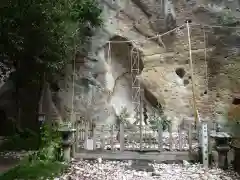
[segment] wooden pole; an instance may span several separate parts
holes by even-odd
[[[140,115],[139,113],[140,117],[139,116],[140,120],[140,130],[139,128],[140,134],[140,151],[142,151],[142,144],[143,134],[142,129],[143,123],[142,125],[143,121],[143,91],[140,87]]]
[[[194,114],[195,120],[195,130],[197,125],[198,119],[198,114],[196,105],[196,101],[195,86],[194,70],[194,69],[192,57],[191,41],[190,27],[189,24],[191,21],[192,20],[186,20],[187,30],[188,34],[188,38],[189,52],[190,69],[191,71],[192,85],[193,101]]]

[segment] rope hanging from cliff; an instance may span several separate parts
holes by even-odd
[[[206,78],[205,76],[205,83],[207,89],[208,87],[208,70],[207,55],[207,50],[206,37],[206,33],[204,28],[203,28],[204,42],[204,54],[205,68],[205,74]]]
[[[198,26],[212,28],[220,28],[235,29],[240,29],[240,26],[234,26],[236,27],[230,26],[219,25],[215,25],[201,24],[193,23],[192,26]]]
[[[191,40],[190,28],[189,21],[186,21],[187,30],[188,36],[189,54],[190,68],[191,72],[192,84],[193,102],[194,115],[195,119],[195,130],[197,126],[197,122],[199,122],[199,118],[198,113],[196,100],[195,89],[195,84],[194,73],[194,69],[192,55]]]
[[[107,56],[108,65],[111,65],[111,42],[109,40],[108,45],[108,52],[107,54],[108,58]]]
[[[70,114],[71,118],[70,116],[72,122],[74,122],[74,104],[75,92],[75,88],[74,90],[75,86],[75,82],[76,70],[75,64],[76,65],[77,49],[76,41],[74,41],[74,55],[72,67],[73,71],[72,78],[72,91],[71,106],[71,116]],[[77,30],[74,35],[75,36],[77,34],[78,30]]]
[[[170,33],[182,28],[187,25],[185,24],[183,24],[179,26],[162,34],[158,34],[154,36],[147,38],[144,40],[138,40],[140,39],[135,40],[115,41],[107,41],[107,43],[120,43],[135,42],[142,42],[142,43],[147,41],[149,40],[156,39],[160,37],[165,35],[170,34]],[[200,26],[212,28],[221,28],[236,29],[240,29],[240,27],[223,26],[219,25],[215,25],[199,24],[194,23],[190,25],[193,26]]]
[[[134,43],[135,42],[139,43],[139,42],[143,43],[149,40],[156,39],[160,37],[171,33],[177,30],[178,29],[182,28],[186,25],[184,24],[181,25],[173,29],[161,34],[158,34],[154,36],[147,38],[143,40],[138,40],[140,39],[136,40],[130,40],[116,41],[107,41],[107,43],[125,43],[130,42]]]

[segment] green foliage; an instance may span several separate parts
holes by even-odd
[[[217,17],[218,17],[217,22],[218,20],[218,24],[220,24],[224,26],[234,26],[238,23],[237,19],[233,14],[231,11],[232,10],[224,10],[224,11],[219,13]]]
[[[239,139],[240,135],[240,117],[235,117],[237,116],[230,117],[229,114],[225,113],[222,119],[218,120],[217,123],[221,128],[220,131],[224,131],[229,133],[230,134],[234,137],[238,137]]]
[[[38,151],[29,156],[29,160],[32,161],[32,160],[51,161],[61,161],[62,159],[61,139],[61,134],[55,129],[51,126],[47,124],[45,124],[41,127],[40,138],[40,146]]]
[[[31,180],[50,179],[52,179],[57,176],[61,174],[66,168],[67,166],[62,163],[58,162],[46,161],[36,161],[32,162],[23,162],[19,165],[8,171],[2,174],[0,174],[0,179],[3,180],[9,180],[18,179]]]
[[[153,115],[151,115],[150,118],[149,122],[151,126],[151,127],[153,130],[157,130],[159,126],[161,126],[164,132],[166,130],[170,127],[171,124],[171,121],[169,120],[167,120],[166,116],[159,116],[155,114]]]
[[[38,148],[39,142],[39,136],[35,133],[32,131],[28,129],[25,129],[25,130],[18,132],[13,135],[9,137],[1,144],[0,149],[2,151],[10,151],[27,150],[35,150]]]
[[[19,75],[28,80],[33,78],[38,79],[45,71],[45,76],[50,79],[61,71],[65,65],[71,58],[76,44],[75,39],[78,41],[77,36],[80,40],[78,45],[82,45],[83,41],[86,40],[86,37],[91,36],[95,27],[98,27],[101,23],[101,11],[96,0],[55,0],[51,1],[45,0],[22,0],[24,1],[15,0],[9,1],[3,0],[0,10],[0,15],[1,19],[0,24],[0,62],[9,67],[15,66],[20,71]]]
[[[157,107],[153,109],[153,114],[149,116],[149,122],[151,126],[151,127],[153,130],[157,130],[159,126],[162,126],[163,131],[167,130],[167,128],[168,130],[171,124],[171,121],[167,119],[167,117],[165,116],[162,108],[161,105],[157,105]]]
[[[130,116],[130,115],[127,110],[127,108],[123,108],[119,116],[117,116],[117,120],[120,125],[120,123],[127,124],[128,123],[127,118],[131,117]]]
[[[18,146],[20,141],[22,143],[27,140],[29,134],[29,138],[35,140],[38,144],[39,149],[28,156],[22,160],[20,164],[7,172],[0,175],[0,179],[2,180],[23,179],[28,180],[32,179],[34,180],[43,179],[47,179],[55,177],[61,173],[65,168],[66,170],[66,165],[60,162],[62,160],[61,141],[61,137],[59,132],[54,128],[48,124],[44,124],[41,128],[40,135],[32,134],[31,135],[29,131],[25,131],[20,134],[16,135],[11,139],[14,139],[13,142],[16,142]],[[32,142],[26,141],[31,145]]]

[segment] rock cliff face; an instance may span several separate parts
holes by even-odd
[[[196,91],[196,98],[197,104],[201,117],[206,118],[212,117],[222,113],[231,104],[232,98],[232,92],[239,90],[239,79],[235,77],[235,81],[230,80],[228,70],[229,62],[234,61],[235,67],[239,66],[232,57],[238,57],[239,47],[235,43],[224,35],[221,28],[219,32],[217,28],[207,27],[203,29],[196,23],[213,24],[217,24],[217,13],[223,11],[223,7],[229,6],[236,7],[238,6],[235,1],[227,5],[220,2],[211,4],[210,1],[187,1],[181,0],[174,4],[170,1],[150,0],[99,0],[103,10],[104,24],[101,29],[97,30],[95,35],[89,42],[88,53],[83,55],[79,53],[76,58],[75,66],[74,85],[73,84],[71,74],[73,70],[70,64],[66,71],[66,79],[59,81],[60,91],[58,94],[57,108],[54,110],[59,112],[64,120],[70,118],[72,104],[74,104],[74,110],[78,115],[88,119],[96,119],[98,123],[114,123],[117,115],[121,113],[123,107],[127,108],[132,118],[134,115],[132,99],[131,60],[139,58],[139,69],[142,73],[139,77],[142,86],[145,90],[145,100],[148,104],[148,109],[158,101],[161,105],[165,114],[177,125],[185,118],[193,118],[192,87],[192,82],[191,71],[189,63],[189,56],[188,35],[185,20],[190,17],[193,21],[190,25],[192,55],[194,68],[194,80]],[[170,33],[167,33],[158,37],[155,35],[164,33],[175,28],[177,26],[181,26]],[[234,48],[237,52],[234,54],[229,54]],[[230,61],[226,60],[226,56],[231,57]],[[130,53],[134,48],[137,53]],[[232,36],[236,31],[229,32]],[[74,89],[74,97],[72,97],[73,89]],[[128,121],[134,122],[133,118]],[[234,13],[238,13],[234,8]],[[137,74],[132,73],[134,77]],[[80,117],[72,117],[75,119]]]

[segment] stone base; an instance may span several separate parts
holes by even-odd
[[[240,148],[235,148],[234,151],[234,158],[233,162],[234,170],[240,174]]]
[[[199,161],[202,165],[203,161],[203,157],[201,151],[199,154]],[[209,157],[209,165],[212,165],[213,159],[212,153],[211,155],[210,153],[208,159]]]
[[[64,161],[68,162],[71,161],[71,146],[67,147],[64,147],[63,150],[63,157]]]
[[[199,150],[199,154],[198,152],[199,156],[199,161],[202,165],[203,161],[203,157],[201,147]],[[209,165],[212,165],[213,160],[213,156],[212,153],[209,153],[208,160],[209,158]]]

